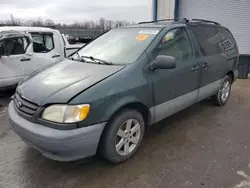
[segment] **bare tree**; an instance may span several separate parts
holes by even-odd
[[[131,25],[136,25],[138,23],[134,21],[133,22],[132,20]]]
[[[106,20],[105,26],[105,30],[109,30],[114,27],[114,21],[110,20]]]
[[[63,23],[64,24],[59,23],[55,23],[53,20],[49,19],[44,20],[41,18],[39,18],[31,20],[22,20],[15,18],[11,13],[10,20],[6,20],[0,21],[0,25],[16,25],[35,26],[42,27],[47,26],[52,27],[52,26],[59,29],[65,29],[69,28],[74,29],[91,29],[102,30],[102,31],[106,30],[110,30],[111,28],[118,27],[126,26],[131,24],[130,22],[123,20],[124,21],[120,21],[106,20],[106,19],[102,17],[97,21],[88,20],[80,22],[76,21],[75,22],[71,24],[67,24]],[[136,22],[132,22],[133,24]]]
[[[100,18],[99,23],[100,28],[103,30],[105,29],[105,24],[106,20],[104,18]]]
[[[10,16],[12,24],[13,25],[15,25],[15,20],[13,15],[11,14]]]
[[[93,29],[96,28],[96,23],[93,21],[89,21],[90,27],[91,28]]]
[[[44,22],[41,18],[37,18],[39,19],[33,21],[32,23],[32,27],[33,26],[41,27],[44,26]]]
[[[47,26],[55,26],[55,25],[54,21],[50,19],[46,19],[44,22],[44,25]]]

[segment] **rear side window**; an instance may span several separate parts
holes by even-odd
[[[30,42],[27,38],[23,37],[18,37],[16,38],[11,38],[3,40],[0,45],[1,47],[1,51],[2,55],[16,55],[23,54],[25,53],[27,48],[30,43]]]
[[[32,38],[33,42],[33,49],[35,53],[46,53],[54,49],[54,45],[53,34],[45,33],[31,33]]]
[[[223,53],[223,49],[221,45],[221,39],[218,33],[214,27],[201,26],[197,27],[191,27],[191,29],[193,32],[196,39],[197,40],[201,51],[204,56],[212,56],[218,54]]]
[[[232,55],[232,54],[236,55],[237,51],[237,44],[234,38],[231,33],[227,29],[223,28],[217,28],[217,30],[221,38],[222,42],[221,43],[221,47],[225,50],[223,51],[227,54],[225,55]]]

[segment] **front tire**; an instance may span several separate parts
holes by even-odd
[[[145,123],[142,115],[138,111],[134,110],[126,109],[115,116],[108,124],[105,130],[101,139],[99,149],[102,156],[107,160],[112,163],[119,163],[123,162],[127,160],[135,154],[139,147],[142,141],[144,135],[145,129]]]
[[[232,79],[227,75],[224,79],[221,86],[216,95],[212,96],[212,98],[211,98],[214,104],[218,106],[222,106],[226,104],[229,98],[231,93],[231,89]]]

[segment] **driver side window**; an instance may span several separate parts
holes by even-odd
[[[45,53],[49,52],[54,49],[54,47],[53,34],[47,33],[31,33],[32,38],[33,42],[33,49],[35,53]]]
[[[193,57],[193,52],[191,44],[189,38],[185,29],[183,28],[178,28],[168,31],[166,34],[162,39],[160,43],[155,50],[154,55],[155,59],[158,55],[162,55],[171,56],[175,57],[177,62],[187,61]]]

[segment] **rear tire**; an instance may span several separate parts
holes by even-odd
[[[211,99],[214,104],[218,106],[222,106],[226,104],[230,96],[231,92],[232,79],[227,75],[224,79],[216,95],[212,96]]]
[[[110,121],[105,129],[101,139],[99,149],[100,153],[104,158],[110,162],[115,164],[123,162],[129,159],[135,154],[139,147],[142,141],[144,135],[145,127],[145,123],[142,115],[138,111],[134,110],[126,109],[118,114]]]

